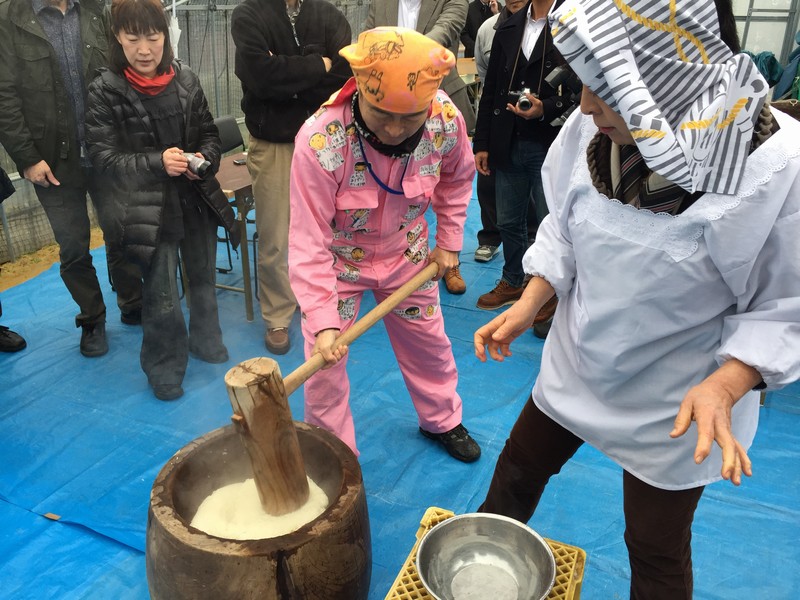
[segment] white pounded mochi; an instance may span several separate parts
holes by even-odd
[[[309,488],[309,497],[306,503],[295,511],[279,516],[267,514],[262,507],[253,478],[240,483],[231,484],[217,489],[201,503],[190,525],[209,534],[228,539],[245,540],[273,538],[293,532],[322,514],[328,505],[328,499],[325,493],[314,481],[307,477]]]

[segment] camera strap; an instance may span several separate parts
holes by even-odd
[[[547,26],[545,25],[540,34],[543,38],[543,48],[541,58],[541,66],[540,75],[535,96],[540,99],[541,89],[544,74],[545,58],[547,50]],[[514,80],[525,36],[523,27],[523,36],[521,37],[517,53],[515,59],[510,80],[509,81],[509,90],[514,84]],[[533,9],[531,5],[531,12]],[[527,28],[527,23],[525,25]]]

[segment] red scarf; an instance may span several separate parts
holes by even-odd
[[[144,77],[130,67],[126,67],[124,71],[124,76],[132,87],[141,93],[152,96],[159,94],[166,88],[175,76],[174,68],[170,66],[169,71],[150,79]]]

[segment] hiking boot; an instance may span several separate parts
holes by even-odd
[[[272,328],[268,329],[265,338],[265,344],[267,349],[273,354],[282,355],[288,353],[290,346],[290,341],[288,333],[288,328],[284,327],[277,328]]]
[[[520,298],[524,290],[525,286],[517,287],[512,286],[506,281],[501,279],[493,290],[480,296],[476,304],[478,308],[486,310],[495,310],[504,306],[512,304]]]
[[[94,324],[86,324],[82,325],[82,333],[80,343],[80,351],[83,356],[88,357],[98,357],[104,355],[108,352],[108,347],[105,329],[105,323],[98,323]]]
[[[474,254],[474,260],[478,262],[490,262],[499,252],[499,246],[485,245],[480,245],[476,250]]]
[[[154,394],[159,400],[166,401],[174,400],[179,398],[185,393],[180,384],[157,384],[152,386]]]
[[[11,353],[23,350],[27,345],[26,341],[18,334],[6,327],[0,325],[0,352],[6,352]]]
[[[131,326],[141,325],[142,321],[142,312],[141,308],[126,312],[122,312],[120,316],[121,322],[126,325],[133,325]]]
[[[469,463],[478,460],[481,454],[480,447],[469,434],[467,430],[461,423],[449,431],[437,434],[426,431],[420,427],[419,429],[423,436],[436,441],[442,444],[450,455],[460,461]]]
[[[445,287],[450,294],[458,295],[466,293],[466,285],[460,273],[459,264],[446,272],[444,276]]]
[[[558,304],[558,299],[555,295],[545,303],[536,315],[532,324],[544,323],[552,320]]]

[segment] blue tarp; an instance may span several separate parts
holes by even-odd
[[[150,489],[156,474],[176,451],[194,439],[229,422],[231,410],[223,382],[224,373],[237,362],[265,354],[262,321],[246,322],[242,294],[219,290],[221,324],[231,357],[227,364],[210,365],[191,358],[184,383],[185,397],[171,403],[154,399],[138,363],[141,329],[121,324],[108,282],[103,248],[93,253],[108,306],[109,355],[95,359],[84,359],[78,352],[79,331],[74,328],[75,307],[59,277],[57,266],[30,281],[2,293],[3,324],[21,333],[29,342],[26,351],[0,357],[0,599],[148,598],[143,554]],[[349,368],[354,412],[372,531],[373,567],[370,600],[383,600],[413,544],[421,516],[430,505],[460,513],[474,511],[483,499],[497,456],[537,373],[543,342],[528,334],[515,343],[514,356],[502,363],[480,364],[472,353],[472,333],[494,314],[475,309],[476,297],[492,288],[500,275],[501,259],[485,265],[472,261],[479,226],[477,201],[470,206],[462,269],[469,290],[462,297],[441,293],[447,332],[451,338],[460,374],[459,390],[464,400],[464,422],[484,449],[480,462],[468,465],[455,461],[417,432],[416,418],[382,325],[376,325],[351,347]],[[753,450],[754,476],[737,489],[727,483],[711,485],[700,503],[694,529],[695,598],[720,599],[793,599],[800,587],[795,551],[800,535],[800,384],[768,395]],[[581,597],[587,600],[627,598],[629,572],[623,538],[620,467],[585,445],[548,488],[530,525],[547,537],[583,548],[589,557]],[[277,358],[284,376],[302,363],[301,338],[294,322],[291,353]],[[302,419],[302,389],[289,398],[294,417]],[[232,274],[218,276],[220,283],[241,284],[239,264]],[[43,518],[45,512],[61,516],[59,522]],[[375,304],[371,299],[364,301],[364,312]]]

